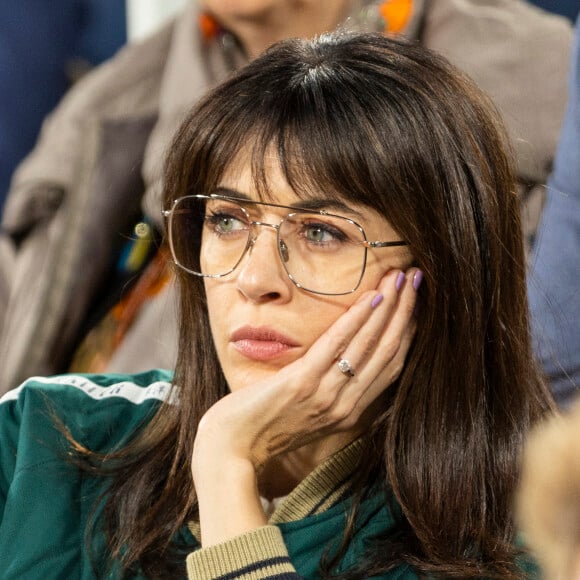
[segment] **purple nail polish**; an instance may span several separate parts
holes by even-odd
[[[374,297],[371,303],[371,308],[376,308],[383,300],[383,296],[382,294],[378,294],[378,295]]]
[[[422,282],[423,278],[423,273],[421,270],[417,270],[413,278],[413,288],[417,291],[419,288]]]
[[[397,291],[400,291],[405,281],[405,274],[402,272],[400,272],[397,277],[395,287]]]

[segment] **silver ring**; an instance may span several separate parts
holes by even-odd
[[[348,360],[344,359],[340,359],[337,364],[338,364],[338,367],[342,373],[350,377],[353,377],[355,373],[351,365]]]

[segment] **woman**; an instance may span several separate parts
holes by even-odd
[[[165,211],[170,245],[181,290],[181,335],[172,397],[166,398],[170,376],[161,370],[137,376],[68,376],[32,381],[4,399],[0,485],[4,504],[0,538],[0,564],[10,577],[48,576],[58,565],[60,574],[162,577],[218,578],[416,578],[427,573],[444,577],[520,577],[525,573],[517,566],[511,508],[521,442],[529,427],[552,408],[533,361],[529,337],[522,245],[512,167],[499,121],[485,97],[446,61],[419,46],[378,35],[330,36],[311,42],[294,40],[275,47],[203,99],[178,131],[167,162]],[[40,515],[32,507],[48,488],[52,499]],[[30,468],[42,464],[42,481]]]

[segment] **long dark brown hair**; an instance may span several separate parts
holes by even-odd
[[[516,578],[512,497],[518,479],[520,447],[529,427],[551,409],[551,399],[539,376],[531,351],[525,283],[525,267],[512,162],[501,121],[487,98],[466,78],[441,57],[416,44],[372,34],[360,35],[333,34],[311,41],[288,41],[277,45],[206,96],[194,109],[175,137],[166,165],[166,207],[183,194],[211,193],[238,152],[249,151],[257,189],[268,196],[263,157],[275,151],[287,181],[299,196],[320,192],[377,210],[407,242],[417,265],[424,273],[416,337],[399,380],[386,391],[383,413],[368,430],[371,441],[360,458],[359,489],[383,479],[402,508],[401,534],[396,538],[382,538],[352,575],[367,578],[407,561],[420,573],[459,578],[480,577]],[[164,576],[179,569],[180,557],[173,554],[172,537],[197,512],[190,465],[197,424],[204,413],[229,391],[212,343],[202,279],[177,271],[180,288],[181,328],[175,380],[180,400],[179,405],[164,405],[131,445],[109,460],[114,476],[105,504],[105,527],[112,553],[129,565],[137,563],[150,576]]]

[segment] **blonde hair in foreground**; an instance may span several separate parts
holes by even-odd
[[[547,579],[552,580],[580,580],[580,401],[569,414],[552,418],[533,432],[525,449],[521,484],[517,507],[518,515],[526,541],[538,557]]]

